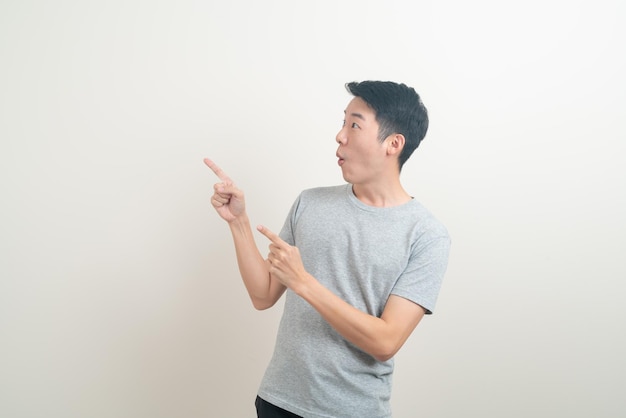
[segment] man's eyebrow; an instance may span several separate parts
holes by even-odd
[[[364,121],[366,120],[364,116],[363,115],[359,113],[354,112],[349,115],[355,117]],[[344,111],[344,115],[346,113],[345,109]]]

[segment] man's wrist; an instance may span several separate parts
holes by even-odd
[[[315,285],[319,282],[311,275],[307,272],[304,272],[301,278],[294,282],[294,285],[291,290],[296,294],[306,300],[308,299],[314,290]]]
[[[229,227],[233,230],[242,230],[240,229],[245,228],[249,229],[250,227],[250,222],[248,217],[247,214],[243,214],[236,217],[232,220],[228,222]]]

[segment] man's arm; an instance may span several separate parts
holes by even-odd
[[[280,299],[286,288],[281,282],[271,277],[269,270],[269,262],[262,257],[255,243],[248,218],[245,216],[237,219],[229,224],[235,247],[238,265],[240,273],[254,307],[259,310],[267,309],[271,307]]]
[[[243,191],[237,188],[227,174],[211,160],[205,158],[204,163],[214,172],[221,182],[214,185],[214,193],[210,201],[219,215],[228,223],[233,239],[240,273],[254,307],[259,310],[266,309],[274,305],[284,292],[286,288],[281,282],[271,277],[269,270],[269,262],[262,257],[256,245],[245,209],[245,201]]]
[[[393,357],[406,341],[425,314],[424,309],[415,303],[396,295],[390,295],[380,318],[368,314],[359,310],[341,299],[313,278],[308,279],[303,280],[296,290],[292,289],[314,307],[329,324],[346,339],[380,361],[385,361]]]
[[[265,235],[271,241],[269,258],[270,266],[269,271],[272,277],[276,278],[314,307],[329,324],[347,340],[380,361],[385,361],[393,357],[406,341],[425,314],[424,308],[404,298],[394,295],[390,296],[380,318],[373,316],[361,311],[344,301],[321,284],[305,270],[297,247],[291,246],[282,240],[275,234],[264,227],[259,227],[259,231]]]

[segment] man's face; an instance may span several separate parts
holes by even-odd
[[[339,145],[337,152],[338,163],[341,168],[344,179],[351,184],[367,184],[380,179],[380,174],[383,167],[386,146],[378,141],[379,124],[376,120],[374,111],[360,97],[354,97],[348,105],[345,111],[345,117],[343,125],[335,138]]]

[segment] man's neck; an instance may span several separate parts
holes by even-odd
[[[412,198],[404,189],[399,181],[375,184],[355,184],[352,186],[353,192],[357,198],[363,203],[369,206],[378,207],[389,207],[398,206],[409,202]]]

